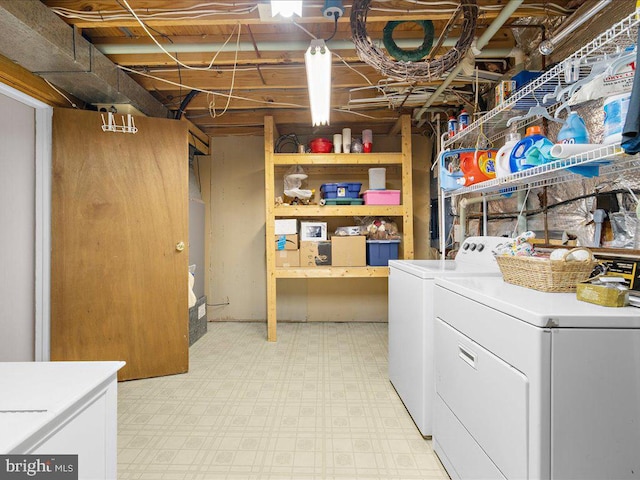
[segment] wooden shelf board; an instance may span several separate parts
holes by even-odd
[[[275,217],[336,217],[359,216],[402,216],[405,212],[405,208],[401,205],[384,206],[378,205],[356,205],[328,206],[306,205],[284,205],[273,208]]]
[[[399,153],[381,153],[359,154],[316,154],[312,153],[306,154],[273,154],[273,161],[274,165],[385,165],[402,164],[402,155]]]
[[[275,277],[278,278],[375,278],[388,277],[389,267],[332,267],[328,266],[326,267],[308,267],[286,268],[279,267],[275,269]]]

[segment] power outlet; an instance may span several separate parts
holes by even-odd
[[[198,319],[203,318],[206,314],[206,304],[203,303],[203,304],[198,307]]]

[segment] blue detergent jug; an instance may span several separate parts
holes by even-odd
[[[537,126],[532,126],[527,129],[527,135],[514,146],[510,156],[510,162],[511,172],[517,172],[540,165],[551,160],[550,153],[553,143],[544,136],[541,132],[541,127]]]

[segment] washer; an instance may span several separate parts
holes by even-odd
[[[388,338],[389,378],[421,433],[424,437],[432,435],[432,412],[435,393],[433,371],[433,333],[434,279],[438,277],[501,275],[492,251],[507,240],[503,237],[486,237],[469,237],[463,243],[455,260],[389,260],[389,295]]]
[[[609,308],[578,301],[574,293],[545,293],[508,284],[499,278],[436,278],[435,334],[436,392],[433,447],[453,479],[640,479],[640,310],[633,307]]]

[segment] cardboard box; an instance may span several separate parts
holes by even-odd
[[[275,219],[275,235],[289,235],[298,233],[298,226],[297,219]]]
[[[300,267],[300,250],[281,250],[275,252],[276,260],[276,267]]]
[[[327,266],[332,265],[332,256],[331,241],[300,241],[300,266],[306,267]]]
[[[327,222],[306,222],[302,221],[304,222],[300,222],[300,241],[327,241]]]
[[[576,291],[577,299],[583,301],[607,307],[622,307],[629,304],[629,290],[624,290],[624,291],[614,288],[609,288],[602,285],[594,285],[588,282],[578,283],[576,287]]]
[[[516,82],[512,80],[507,81],[500,81],[495,89],[495,104],[497,105],[505,101],[513,92],[516,88]]]
[[[275,248],[277,251],[282,250],[298,250],[298,234],[282,235],[275,235]]]
[[[366,236],[358,235],[360,236],[333,236],[331,240],[331,246],[332,266],[366,266]]]

